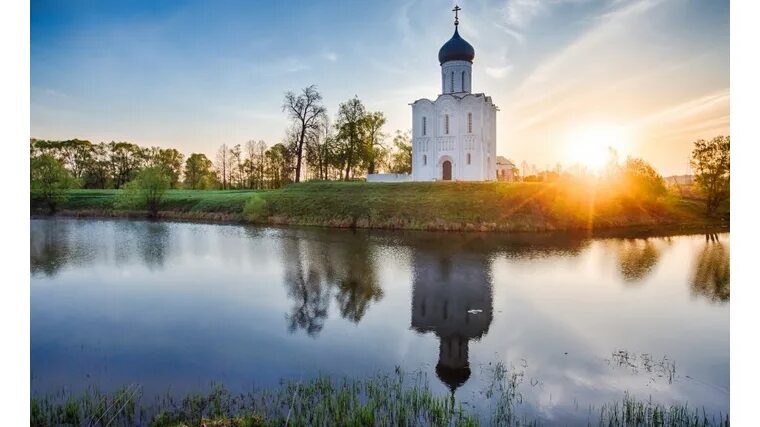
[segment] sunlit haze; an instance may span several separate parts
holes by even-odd
[[[333,2],[329,1],[274,2],[220,1],[155,2],[31,1],[31,137],[47,139],[85,138],[94,142],[115,140],[177,148],[186,154],[199,151],[211,156],[221,143],[236,144],[255,138],[274,145],[284,137],[287,120],[281,109],[283,94],[315,83],[323,95],[329,114],[333,117],[339,104],[357,94],[370,110],[384,112],[389,119],[384,132],[411,129],[411,102],[420,98],[434,98],[440,91],[438,49],[452,36],[452,1]],[[645,158],[664,175],[688,173],[687,161],[693,140],[729,134],[729,1],[647,0],[632,1],[536,0],[479,1],[461,0],[460,32],[475,48],[472,90],[490,95],[498,106],[498,154],[543,169],[580,163],[595,171],[603,165],[610,146],[621,154]]]

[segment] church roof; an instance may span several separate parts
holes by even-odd
[[[455,31],[452,37],[440,48],[438,56],[440,64],[442,64],[448,61],[467,61],[472,63],[475,55],[473,47],[458,34],[458,26],[455,26]]]
[[[505,157],[501,156],[497,156],[497,160],[496,163],[502,165],[508,165],[513,167],[516,165],[515,164]]]

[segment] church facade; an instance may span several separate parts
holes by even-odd
[[[434,100],[423,98],[412,103],[412,180],[417,181],[483,181],[496,179],[496,113],[499,109],[488,95],[472,92],[472,68],[474,57],[474,48],[458,34],[458,15],[455,20],[455,30],[453,36],[440,48],[438,57],[441,68],[441,94]]]

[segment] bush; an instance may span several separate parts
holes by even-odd
[[[243,214],[246,219],[251,222],[264,222],[267,220],[269,213],[269,208],[266,200],[258,194],[254,194],[245,204],[243,210]]]
[[[115,206],[122,209],[147,209],[152,217],[157,216],[159,205],[171,183],[171,179],[162,167],[149,167],[141,170],[135,178],[124,186],[117,196]]]

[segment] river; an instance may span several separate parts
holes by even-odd
[[[453,394],[456,400],[477,409],[497,361],[519,375],[520,412],[549,422],[583,418],[591,408],[630,395],[667,404],[685,402],[713,414],[729,412],[729,233],[640,238],[593,238],[568,234],[512,234],[352,231],[315,228],[280,228],[143,221],[52,218],[31,220],[31,385],[33,395],[97,387],[107,390],[134,383],[142,384],[143,394],[182,393],[207,389],[214,382],[236,391],[258,386],[276,386],[281,379],[297,380],[321,375],[360,377],[399,369],[426,373],[435,392]]]

